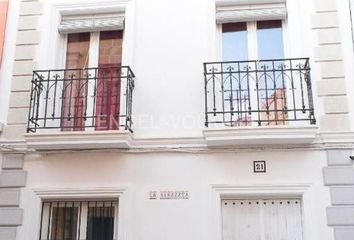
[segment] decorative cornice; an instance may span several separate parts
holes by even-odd
[[[353,145],[354,147],[354,132],[321,132],[319,137],[318,142],[324,144],[325,146],[342,145]]]
[[[76,132],[71,132],[31,135],[33,134],[26,134],[27,143],[23,140],[12,141],[4,139],[0,141],[0,152],[11,153],[37,153],[33,145],[41,145],[41,152],[63,152],[67,151],[71,152],[76,151],[100,151],[105,150],[129,153],[169,152],[192,153],[226,152],[269,151],[276,151],[281,150],[285,151],[341,149],[354,149],[354,132],[325,132],[317,131],[313,140],[309,143],[302,142],[297,139],[293,139],[297,144],[288,143],[281,141],[277,143],[269,144],[269,138],[275,138],[275,133],[269,133],[270,129],[262,131],[257,131],[250,135],[245,134],[249,130],[240,130],[240,134],[231,137],[240,139],[240,135],[248,141],[250,141],[254,138],[263,139],[263,143],[254,144],[236,144],[230,146],[224,145],[209,147],[206,138],[202,136],[198,137],[152,138],[137,138],[129,133],[122,134],[117,138],[118,134],[113,131],[112,133],[106,132],[86,132],[82,133]],[[281,132],[277,141],[287,135],[285,127]],[[312,129],[310,136],[304,133],[299,136],[308,136],[304,139],[312,139]],[[229,133],[224,129],[225,134],[231,135],[232,131]],[[56,146],[59,142],[60,147]],[[296,138],[296,134],[292,136]],[[62,147],[66,145],[70,147]]]

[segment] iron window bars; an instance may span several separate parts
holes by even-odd
[[[132,119],[132,95],[134,87],[134,80],[135,76],[129,66],[112,65],[107,67],[76,69],[44,70],[34,71],[33,74],[27,132],[35,132],[41,129],[59,129],[63,131],[83,131],[87,129],[102,130],[110,130],[123,129],[131,131]]]
[[[283,59],[252,61],[216,62],[212,62],[204,63],[205,89],[205,126],[216,125],[221,125],[234,127],[255,126],[284,125],[294,122],[308,122],[311,124],[316,124],[312,92],[309,58],[298,58],[296,59]]]
[[[73,200],[65,201],[57,200],[55,201],[44,201],[42,204],[39,240],[117,240],[117,228],[116,226],[118,213],[118,200],[89,200],[85,201],[77,200]]]

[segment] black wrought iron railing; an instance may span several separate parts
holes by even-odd
[[[204,63],[205,89],[205,126],[216,125],[220,125],[236,127],[253,126],[285,125],[297,122],[307,122],[310,124],[316,124],[312,91],[309,58],[298,58],[296,59],[285,59],[250,61],[220,62],[214,62]]]
[[[42,129],[48,130],[53,129],[65,131],[106,130],[114,130],[123,129],[131,131],[132,121],[132,95],[134,87],[134,74],[128,66],[111,65],[106,67],[77,69],[47,70],[34,71],[33,74],[27,132],[35,132]]]

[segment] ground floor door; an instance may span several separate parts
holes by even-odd
[[[222,200],[222,218],[223,240],[303,240],[302,228],[301,199],[248,199],[243,200]]]

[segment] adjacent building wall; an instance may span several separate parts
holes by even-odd
[[[19,7],[19,11],[17,29],[17,36],[15,42],[15,54],[14,56],[12,77],[11,92],[8,113],[7,124],[1,137],[5,139],[15,140],[23,139],[23,135],[26,131],[27,120],[30,94],[30,88],[32,76],[32,72],[36,67],[36,54],[39,50],[38,45],[39,47],[40,32],[38,29],[39,18],[42,13],[42,4],[38,1],[34,1],[22,0]]]
[[[14,43],[16,39],[17,33],[16,28],[17,30],[18,9],[20,2],[14,0],[10,1],[0,1],[0,5],[1,3],[4,10],[6,5],[7,5],[8,12],[7,10],[6,27],[4,24],[4,42],[0,44],[3,48],[2,49],[2,58],[0,68],[0,136],[2,131],[1,124],[5,124],[7,119],[8,110],[9,104],[10,93],[12,78],[13,60],[15,52],[15,45]],[[4,15],[0,14],[3,20],[1,20],[5,25]]]
[[[324,179],[325,185],[330,187],[332,205],[327,208],[327,217],[328,225],[334,227],[335,240],[351,240],[354,235],[354,174],[353,161],[349,157],[352,152],[351,150],[327,150],[328,167],[324,168]]]
[[[23,171],[23,154],[2,154],[0,156],[2,159],[1,164],[2,162],[0,173],[0,239],[12,240],[16,240],[17,226],[21,226],[22,222],[23,211],[20,207],[20,197],[21,187],[24,187],[26,182],[26,172]]]
[[[312,26],[317,35],[317,42],[318,46],[315,49],[315,57],[320,67],[321,77],[318,83],[319,94],[323,100],[323,104],[326,115],[322,116],[321,121],[321,128],[325,131],[345,131],[350,129],[353,123],[352,115],[349,110],[354,104],[348,102],[348,95],[353,91],[349,89],[353,84],[353,67],[349,64],[352,63],[353,44],[348,44],[352,28],[348,19],[350,19],[350,12],[348,11],[343,14],[344,9],[349,9],[349,1],[340,1],[320,0],[316,2],[316,11],[312,20]],[[353,238],[354,234],[354,176],[353,161],[348,157],[352,154],[352,150],[333,149],[327,151],[328,167],[324,168],[324,182],[326,186],[330,186],[332,204],[327,210],[328,225],[334,227],[335,240],[349,240]],[[338,16],[338,9],[341,9],[341,17]],[[343,54],[343,45],[345,51]]]
[[[317,78],[318,94],[320,102],[323,106],[324,114],[320,118],[320,126],[322,131],[346,131],[350,130],[350,126],[348,102],[346,86],[345,69],[342,51],[342,42],[339,19],[338,20],[337,1],[329,0],[315,0],[315,12],[312,18],[312,27],[317,38],[314,48],[314,57],[319,69],[319,74]]]
[[[3,48],[5,36],[6,23],[8,6],[8,2],[7,0],[4,0],[0,1],[0,67],[1,65],[3,51]]]

